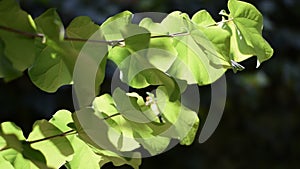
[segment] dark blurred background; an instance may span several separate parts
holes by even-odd
[[[144,159],[140,169],[164,168],[183,169],[209,169],[213,168],[232,169],[264,168],[281,169],[299,168],[300,162],[300,56],[300,31],[298,27],[300,23],[300,1],[294,0],[248,0],[261,11],[264,17],[264,36],[274,49],[274,56],[268,61],[263,63],[260,68],[255,69],[256,59],[252,58],[242,63],[247,69],[236,74],[231,71],[226,72],[227,82],[227,100],[223,117],[216,131],[209,140],[200,145],[197,139],[191,147],[177,146],[164,154]],[[221,20],[217,13],[222,9],[227,9],[227,0],[63,0],[20,0],[22,8],[35,17],[51,7],[56,7],[66,26],[76,16],[85,15],[89,16],[96,22],[100,24],[108,17],[124,10],[129,10],[133,12],[163,12],[168,13],[175,10],[180,10],[191,15],[202,8],[208,10],[216,20]],[[26,136],[35,120],[44,118],[48,119],[59,109],[73,110],[71,90],[70,86],[61,87],[56,93],[51,94],[40,91],[30,81],[26,73],[23,77],[8,83],[0,82],[0,121],[13,121],[24,129]],[[207,113],[210,100],[210,86],[200,87],[201,97],[201,115]],[[115,168],[110,163],[103,168]],[[127,165],[119,168],[129,168]]]

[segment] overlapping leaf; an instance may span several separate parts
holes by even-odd
[[[73,120],[69,111],[63,110],[56,113],[50,121],[42,120],[36,122],[26,142],[20,128],[9,122],[1,124],[0,137],[0,168],[58,168],[65,164],[67,168],[98,168],[111,161],[116,166],[127,164],[137,169],[141,163],[142,153],[136,150],[143,148],[147,150],[152,156],[164,152],[172,139],[177,139],[182,145],[190,145],[193,141],[199,125],[199,120],[196,112],[192,111],[181,104],[179,94],[185,90],[186,83],[202,85],[211,84],[216,80],[229,68],[234,66],[232,61],[240,62],[252,56],[258,56],[258,65],[272,56],[273,50],[262,36],[263,19],[259,11],[252,5],[245,2],[234,0],[228,0],[229,15],[222,11],[222,22],[215,22],[208,12],[204,10],[198,12],[190,19],[188,15],[177,11],[170,14],[160,23],[155,23],[149,18],[145,18],[138,24],[132,24],[133,13],[126,11],[107,19],[100,27],[92,22],[88,17],[79,17],[74,19],[65,31],[64,27],[58,15],[54,9],[50,9],[34,20],[12,0],[1,0],[0,6],[0,77],[7,81],[20,76],[22,72],[29,67],[29,75],[34,84],[44,91],[55,92],[60,86],[73,83],[73,72],[79,53],[85,56],[80,62],[85,69],[80,75],[82,81],[88,81],[99,85],[103,81],[106,62],[106,53],[109,48],[107,57],[116,63],[121,72],[120,80],[135,88],[142,88],[152,85],[159,85],[156,92],[155,102],[165,122],[160,124],[156,113],[150,106],[145,104],[144,99],[136,93],[127,93],[117,88],[112,95],[105,94],[95,99],[91,107],[85,108],[95,98],[93,94],[87,104],[83,104],[80,111],[73,114]],[[97,46],[83,43],[90,37]],[[103,60],[99,61],[99,52],[104,53]],[[92,69],[90,65],[96,63],[99,69]],[[81,88],[90,89],[89,82]],[[85,89],[80,93],[90,95]],[[11,27],[18,31],[6,31]],[[69,135],[76,131],[78,135]],[[76,124],[73,129],[68,126]]]
[[[41,89],[45,91],[51,92],[55,92],[59,87],[63,85],[70,84],[72,80],[72,73],[74,64],[77,56],[75,51],[71,47],[70,43],[62,41],[64,37],[64,28],[62,23],[58,15],[54,9],[49,9],[37,18],[35,20],[37,27],[37,31],[44,34],[45,38],[37,40],[38,47],[37,53],[37,57],[33,65],[29,70],[29,75],[33,83]]]
[[[24,35],[17,34],[13,32],[8,31],[4,29],[0,29],[0,36],[5,45],[4,51],[5,57],[11,63],[13,68],[21,72],[25,70],[30,66],[31,66],[34,61],[35,57],[35,50],[34,37],[31,36],[31,34],[35,34],[36,30],[35,29],[35,25],[30,15],[24,11],[20,9],[19,5],[16,1],[8,0],[2,0],[0,3],[0,26],[8,29],[12,29],[17,30],[23,32]],[[10,78],[17,77],[15,76],[7,76]]]
[[[32,141],[50,137],[50,138],[46,140],[33,143],[31,145],[34,149],[38,150],[43,153],[43,154],[47,160],[46,163],[48,167],[53,168],[58,168],[65,164],[66,161],[70,161],[72,159],[74,151],[69,140],[65,137],[59,137],[51,138],[53,136],[58,135],[63,133],[65,133],[56,127],[56,126],[45,120],[39,120],[34,124],[33,129],[33,130],[29,135],[27,140],[32,142]]]
[[[96,155],[88,145],[75,135],[70,135],[66,137],[71,144],[74,151],[73,158],[66,163],[66,167],[70,169],[83,168],[98,169],[99,167],[99,163],[102,159],[103,157]],[[54,125],[61,130],[66,132],[71,130],[71,128],[67,125],[73,123],[71,112],[70,112],[66,110],[61,110],[57,112],[56,112],[49,122]]]
[[[240,1],[234,0],[229,0],[228,4],[229,12],[230,10],[229,18],[234,20],[231,22],[227,22],[229,23],[225,26],[229,27],[224,29],[229,29],[231,32],[231,54],[235,61],[242,61],[254,55],[257,56],[258,61],[257,63],[257,67],[264,61],[270,58],[273,54],[273,50],[266,40],[262,37],[263,19],[262,14],[252,5],[248,3]]]
[[[130,23],[131,23],[133,15],[132,13],[128,11],[124,11],[107,19],[106,21],[102,23],[101,28],[106,40],[118,40],[123,39],[123,37],[121,33],[121,29],[128,25]]]
[[[130,165],[134,168],[138,168],[141,163],[141,161],[139,153],[135,153],[127,152],[125,157],[121,156],[123,155],[115,152],[121,152],[115,148],[113,144],[115,142],[110,142],[108,135],[109,128],[108,128],[106,123],[104,123],[102,115],[96,112],[92,109],[85,109],[75,113],[73,115],[74,122],[76,126],[80,139],[84,141],[83,143],[88,144],[90,149],[97,155],[101,158],[99,164],[101,166],[109,162],[113,162],[114,165],[118,166],[126,164]],[[106,97],[109,95],[102,95],[99,100],[99,104],[103,110],[110,110],[109,112],[113,113],[116,109],[111,105],[106,103],[110,103],[111,97]],[[100,104],[104,102],[106,104]],[[133,156],[135,158],[129,158]]]
[[[15,168],[19,168],[24,167],[32,169],[43,168],[47,169],[48,167],[46,165],[46,160],[43,154],[39,151],[32,148],[30,144],[26,142],[21,129],[13,123],[9,122],[5,122],[1,124],[0,139],[0,148],[1,146],[0,154],[0,158],[2,158],[3,164],[4,164],[9,167],[13,166]]]
[[[191,19],[206,36],[213,44],[215,48],[216,52],[217,50],[216,56],[211,56],[212,64],[216,65],[217,66],[227,68],[231,67],[230,60],[229,50],[230,48],[230,33],[227,31],[221,28],[221,26],[217,24],[213,18],[211,16],[206,10],[201,10],[193,15],[192,19]]]
[[[205,35],[189,18],[186,14],[179,12],[173,12],[164,19],[161,24],[168,30],[170,34],[179,33],[185,33],[188,35],[181,36],[177,36],[173,38],[174,40],[173,44],[176,49],[178,53],[177,59],[172,66],[168,71],[170,75],[186,81],[190,84],[196,83],[200,85],[210,84],[220,77],[227,70],[222,67],[216,65],[224,62],[222,57],[217,53],[217,49],[213,45],[213,44]],[[178,25],[175,27],[172,25]]]
[[[35,20],[37,26],[37,30],[45,35],[45,39],[41,40],[37,42],[39,49],[37,53],[37,58],[33,65],[29,70],[29,74],[33,83],[43,90],[49,92],[55,92],[59,87],[63,85],[70,84],[72,81],[73,70],[75,65],[76,60],[82,48],[83,48],[84,42],[77,41],[70,39],[69,41],[63,40],[65,35],[64,28],[62,23],[58,15],[54,9],[50,9],[37,18]],[[89,39],[100,27],[92,22],[89,18],[85,17],[78,17],[73,20],[67,29],[67,35],[73,38]],[[98,72],[96,82],[98,86],[103,80],[106,60],[104,58],[101,63]],[[85,60],[98,59],[94,56],[97,50],[96,46],[87,53],[84,54],[88,55]],[[102,45],[100,50],[105,50],[107,47]],[[85,26],[81,28],[81,24],[84,24]],[[45,40],[45,44],[41,42]]]

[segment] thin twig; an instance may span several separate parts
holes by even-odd
[[[120,113],[116,113],[114,114],[103,118],[102,120],[106,120],[116,116],[118,115],[122,115]]]
[[[70,130],[66,132],[56,135],[51,136],[36,140],[31,141],[27,141],[27,143],[32,144],[39,142],[48,140],[58,137],[64,137],[70,134],[70,133],[74,134],[76,133],[72,133],[72,132],[76,131],[72,129],[73,130]]]
[[[44,35],[39,33],[36,33],[26,32],[15,29],[3,26],[0,25],[0,29],[10,32],[18,34],[25,36],[29,38],[36,38],[36,37],[40,38],[44,38]]]
[[[205,27],[217,26],[223,23],[225,23],[229,22],[233,20],[233,18],[231,18],[229,19],[220,21],[213,24],[208,25]]]
[[[65,37],[64,40],[69,41],[85,42],[98,43],[103,43],[107,44],[111,46],[114,46],[124,41],[123,39],[121,40],[114,40],[110,41],[102,40],[89,39],[77,38],[69,37]]]
[[[112,46],[120,45],[121,43],[125,41],[125,39],[113,40],[105,41],[107,40],[100,40],[88,39],[69,37],[64,37],[64,40],[69,41],[85,42],[98,43],[104,43],[109,45]],[[10,32],[22,35],[29,38],[41,38],[45,39],[45,35],[40,33],[34,33],[26,32],[8,27],[0,25],[0,29]],[[171,38],[179,36],[185,36],[190,34],[187,32],[179,32],[181,33],[177,33],[165,35],[157,35],[149,37],[151,38],[160,38],[169,37]]]

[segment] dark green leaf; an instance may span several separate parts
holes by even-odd
[[[19,71],[23,71],[33,64],[35,57],[35,52],[34,37],[29,37],[15,33],[7,31],[0,29],[0,36],[3,41],[5,45],[4,53],[7,58],[14,68]],[[0,26],[3,26],[7,28],[11,28],[19,31],[26,32],[23,34],[36,34],[35,27],[31,16],[21,9],[16,1],[8,0],[2,0],[0,3]]]

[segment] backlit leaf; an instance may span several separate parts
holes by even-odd
[[[234,0],[229,0],[228,7],[230,12],[229,17],[233,19],[233,22],[229,22],[227,25],[231,31],[232,35],[231,42],[231,52],[235,61],[239,62],[244,60],[248,58],[253,55],[257,56],[258,61],[257,63],[257,67],[264,61],[269,59],[273,54],[273,50],[266,40],[262,37],[263,19],[262,14],[252,5],[248,3],[240,1]]]
[[[64,136],[62,136],[58,137],[50,138],[46,140],[30,144],[33,148],[42,152],[46,159],[47,165],[48,166],[54,168],[58,168],[62,166],[66,161],[70,161],[72,159],[74,151],[71,145],[69,140]],[[58,135],[64,133],[52,124],[45,120],[40,120],[35,123],[33,127],[33,131],[29,134],[28,141],[32,141],[41,139]]]

